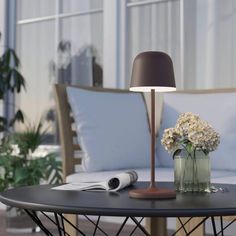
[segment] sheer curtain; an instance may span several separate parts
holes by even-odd
[[[128,39],[127,56],[128,60],[127,73],[127,86],[130,77],[133,59],[139,52],[147,50],[160,50],[166,52],[172,57],[174,65],[177,85],[178,89],[192,89],[213,88],[236,87],[236,48],[235,44],[236,36],[236,0],[169,0],[145,5],[133,6],[128,8],[128,25],[127,29]],[[184,70],[181,72],[181,65]],[[183,7],[181,8],[181,2]]]
[[[185,58],[184,65],[185,70],[184,81],[186,88],[213,88],[236,87],[236,48],[235,44],[236,34],[236,0],[209,0],[207,1],[199,0],[197,1],[186,1],[185,12],[189,9],[195,9],[194,13],[190,15],[186,15],[184,22],[185,26],[186,47],[184,51]]]
[[[127,58],[128,63],[127,68],[127,87],[129,80],[130,76],[132,67],[132,63],[136,55],[141,52],[150,50],[163,51],[167,53],[172,57],[175,69],[175,73],[177,82],[179,85],[181,80],[180,75],[180,1],[167,1],[152,4],[128,7],[127,14],[128,21],[127,32]]]

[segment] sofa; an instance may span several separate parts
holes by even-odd
[[[55,87],[62,150],[64,179],[66,182],[89,181],[102,181],[117,174],[131,169],[137,172],[139,181],[150,181],[150,168],[149,157],[150,155],[149,94],[135,93],[123,90],[111,89],[100,89],[73,86],[57,85]],[[173,160],[171,155],[167,153],[161,144],[161,137],[164,129],[174,126],[179,114],[186,112],[192,112],[199,115],[203,119],[209,122],[221,136],[221,142],[218,149],[210,154],[211,162],[211,183],[236,183],[236,144],[236,89],[217,89],[213,90],[204,90],[182,91],[160,94],[156,94],[156,180],[161,181],[174,181]]]

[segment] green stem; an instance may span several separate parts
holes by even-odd
[[[195,187],[195,183],[198,187],[199,190],[198,172],[198,169],[196,157],[196,147],[193,152],[193,162],[194,170],[193,174],[194,182],[193,181]]]

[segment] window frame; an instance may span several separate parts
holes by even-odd
[[[117,88],[125,88],[127,81],[126,75],[127,55],[127,8],[138,7],[166,2],[180,1],[180,41],[181,43],[180,48],[181,82],[182,88],[184,83],[184,16],[184,0],[145,0],[134,2],[128,2],[128,0],[122,0],[118,1],[114,0],[103,0],[103,8],[98,8],[85,11],[66,13],[61,13],[62,4],[60,0],[56,0],[56,11],[54,15],[33,18],[16,21],[16,0],[11,1],[3,0],[6,11],[2,12],[7,16],[5,25],[6,25],[4,34],[7,34],[6,40],[6,44],[15,49],[16,31],[16,26],[26,24],[43,21],[55,20],[55,50],[54,61],[57,62],[58,60],[57,46],[60,40],[61,31],[60,24],[60,20],[64,18],[72,17],[81,15],[94,14],[99,12],[103,12],[103,66],[103,81],[104,87]],[[10,116],[9,107],[5,112],[8,118]],[[15,98],[8,98],[13,102]]]

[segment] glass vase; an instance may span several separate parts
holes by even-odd
[[[209,155],[207,155],[202,151],[197,151],[190,153],[186,151],[184,149],[179,151],[175,156],[174,154],[174,164],[175,172],[174,170],[175,178],[175,185],[176,191],[181,192],[210,192],[210,160]]]

